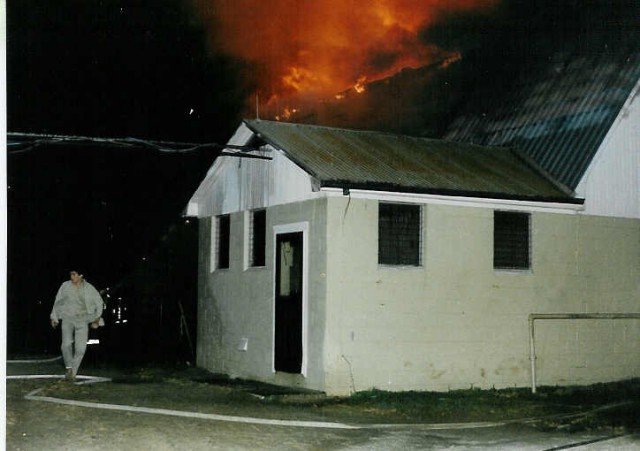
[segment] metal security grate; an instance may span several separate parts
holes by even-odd
[[[530,269],[530,214],[526,213],[516,212],[494,211],[494,269],[521,270]]]
[[[421,209],[419,205],[410,205],[387,203],[380,203],[378,225],[379,237],[378,262],[382,265],[402,265],[419,266],[421,262],[421,232]]]

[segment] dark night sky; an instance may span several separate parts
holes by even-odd
[[[187,0],[95,0],[13,0],[7,5],[7,107],[8,131],[106,137],[129,137],[182,142],[226,142],[242,117],[245,102],[256,87],[254,64],[209,50],[210,33]],[[181,223],[180,212],[216,156],[210,149],[176,156],[151,150],[63,146],[41,146],[29,152],[9,154],[7,164],[8,186],[8,320],[10,332],[28,321],[30,306],[42,301],[48,310],[60,282],[66,277],[69,266],[82,265],[90,280],[101,286],[116,284],[131,272],[144,256],[151,254],[172,224]],[[405,97],[394,92],[381,93],[353,123],[331,123],[437,136],[479,81],[484,83],[489,99],[534,60],[542,62],[556,41],[589,42],[584,38],[595,30],[604,34],[626,33],[618,18],[637,14],[639,1],[584,2],[576,0],[527,2],[504,0],[490,13],[442,13],[434,23],[420,32],[419,39],[463,54],[462,62]],[[421,102],[419,107],[408,103],[380,109],[377,104],[396,100]],[[372,117],[382,111],[390,112],[394,117]]]
[[[246,87],[241,87],[236,74],[237,64],[226,57],[207,55],[205,32],[195,17],[179,0],[127,2],[114,0],[95,2],[63,0],[55,3],[29,0],[21,0],[8,6],[7,95],[8,131],[106,137],[130,137],[189,142],[225,142],[240,118],[241,99],[246,95]],[[24,272],[41,279],[54,271],[58,278],[67,271],[58,265],[83,264],[93,277],[107,277],[91,270],[95,258],[106,259],[116,276],[128,260],[137,258],[161,226],[176,217],[215,156],[209,150],[190,155],[173,156],[150,151],[95,148],[56,148],[44,146],[30,152],[12,155],[8,159],[10,289],[17,278],[26,283]],[[78,247],[92,250],[79,253]],[[118,257],[108,254],[115,249]]]
[[[183,142],[226,142],[241,117],[242,100],[250,89],[237,74],[242,65],[227,57],[207,54],[205,32],[195,15],[179,0],[161,0],[130,2],[111,0],[90,2],[70,0],[52,2],[20,0],[7,5],[7,131],[105,137],[124,137]],[[8,204],[8,316],[9,348],[25,344],[12,333],[30,322],[42,329],[59,284],[67,277],[70,266],[80,266],[98,288],[115,285],[131,273],[144,257],[151,256],[172,225],[184,223],[180,218],[181,211],[216,156],[212,149],[177,155],[142,149],[123,149],[94,146],[42,146],[28,152],[9,154],[7,164]]]
[[[247,87],[240,86],[239,65],[228,58],[207,53],[205,31],[193,13],[183,5],[189,3],[179,0],[165,0],[129,2],[114,0],[90,2],[63,0],[54,3],[32,0],[21,0],[8,5],[8,109],[9,131],[27,131],[98,136],[121,136],[195,142],[226,139],[230,128],[236,125],[239,102],[246,94]]]

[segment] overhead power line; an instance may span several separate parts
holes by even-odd
[[[129,137],[125,138],[112,138],[77,136],[8,132],[7,137],[7,151],[9,155],[14,155],[33,151],[41,148],[55,146],[95,146],[128,149],[146,149],[164,153],[180,154],[209,149],[218,151],[218,155],[263,159],[271,159],[271,157],[248,153],[262,150],[254,146],[249,146],[212,143],[188,143],[150,140]]]

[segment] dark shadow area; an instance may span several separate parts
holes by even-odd
[[[68,276],[70,266],[81,266],[88,281],[107,294],[106,326],[100,330],[100,358],[119,361],[194,360],[197,223],[186,224],[180,213],[217,155],[212,149],[172,155],[150,149],[127,149],[88,144],[83,146],[43,145],[7,154],[8,214],[8,242],[7,345],[9,354],[58,354],[60,335],[50,328],[48,319],[57,289]],[[192,143],[225,143],[240,119],[244,101],[250,91],[241,61],[209,51],[207,29],[190,3],[177,0],[127,2],[120,0],[89,2],[64,0],[54,3],[26,0],[7,4],[7,112],[9,132],[109,138],[141,138]],[[125,316],[116,324],[114,309]]]
[[[139,149],[127,150],[89,146],[43,147],[27,152],[8,156],[8,246],[7,347],[9,355],[26,354],[44,354],[55,355],[59,352],[60,332],[49,327],[49,316],[57,290],[72,266],[81,266],[87,280],[102,292],[106,307],[104,317],[106,325],[98,330],[102,358],[112,360],[194,360],[197,283],[197,220],[182,218],[181,213],[191,194],[215,157],[214,153],[205,150],[187,154],[167,154]]]

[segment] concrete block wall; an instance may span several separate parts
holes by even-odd
[[[324,243],[326,228],[324,198],[299,203],[269,207],[267,211],[266,267],[244,269],[245,213],[241,212],[231,214],[230,259],[230,268],[211,272],[209,266],[211,243],[211,218],[200,218],[199,291],[197,359],[198,365],[213,372],[285,385],[296,385],[319,390],[324,389],[324,381],[322,345],[324,341],[325,253]],[[273,372],[274,264],[274,226],[308,221],[309,245],[309,276],[308,283],[309,307],[306,313],[309,323],[305,350],[309,371],[305,377]],[[240,345],[246,341],[246,349],[242,350]]]
[[[640,312],[640,223],[635,220],[532,212],[532,267],[530,271],[518,272],[494,271],[493,266],[493,210],[487,209],[432,205],[423,205],[423,263],[418,268],[391,268],[377,266],[377,201],[333,198],[328,207],[327,298],[327,336],[333,339],[325,345],[327,390],[341,393],[372,388],[395,390],[421,389],[438,390],[475,387],[529,386],[530,382],[528,319],[529,313]],[[585,383],[640,376],[640,357],[636,351],[640,335],[638,322],[590,325],[580,324],[562,325],[560,331],[552,331],[546,323],[537,335],[539,384]]]
[[[211,219],[201,219],[198,351],[198,364],[212,371],[287,385],[299,385],[340,395],[373,387],[390,390],[443,390],[474,387],[530,386],[528,318],[529,313],[640,312],[640,223],[636,220],[532,212],[532,269],[521,273],[493,270],[493,209],[423,204],[422,266],[409,268],[381,267],[377,265],[378,201],[336,197],[270,207],[267,214],[267,268],[245,270],[242,266],[244,213],[233,213],[231,220],[231,269],[209,273]],[[538,385],[586,383],[640,376],[640,325],[638,321],[541,321],[536,323]],[[307,342],[308,374],[298,377],[273,372],[273,226],[304,221],[309,222],[309,296]],[[237,350],[242,338],[249,339],[246,351]]]

